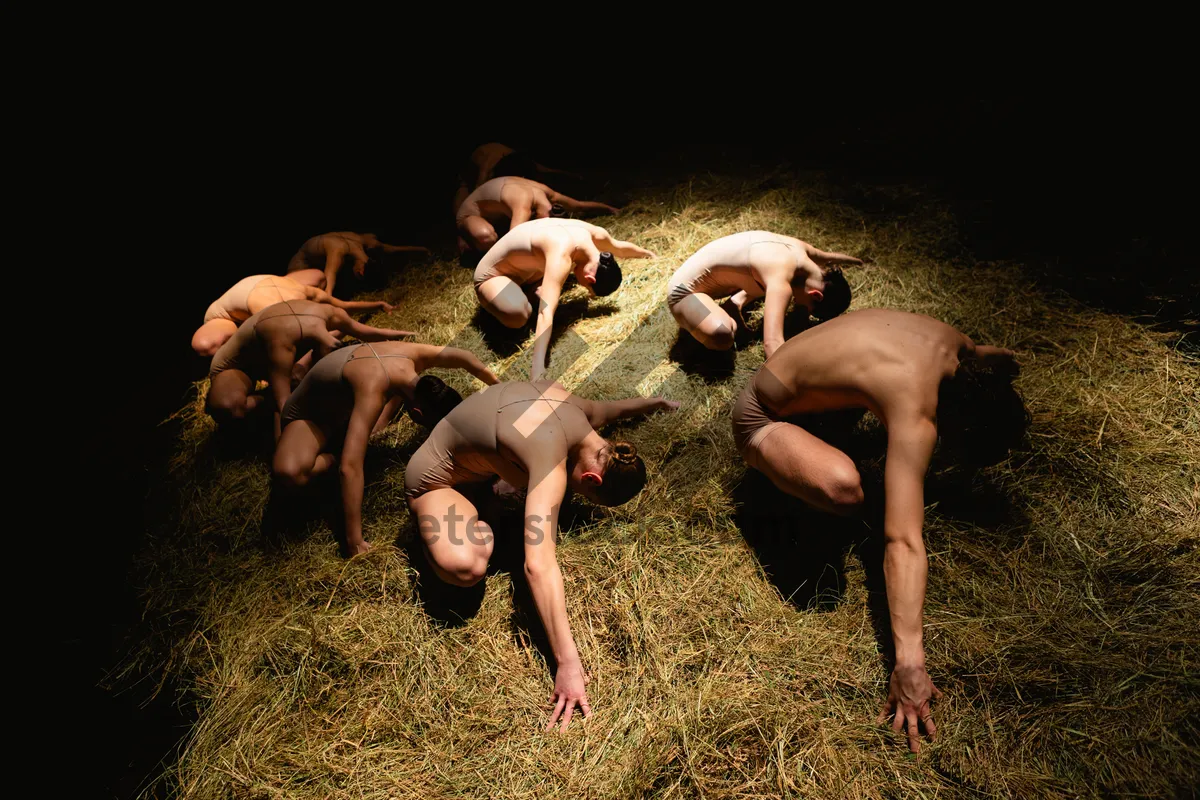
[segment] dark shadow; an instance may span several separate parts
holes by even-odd
[[[536,318],[532,314],[528,323],[519,328],[508,328],[480,306],[474,316],[473,323],[480,332],[486,346],[493,352],[502,357],[513,355],[521,349],[532,331]]]
[[[269,547],[277,548],[304,540],[316,521],[325,520],[338,539],[342,554],[345,554],[340,488],[336,468],[310,481],[307,486],[297,489],[289,488],[273,480],[271,486],[267,504],[264,510],[260,530],[264,543]]]
[[[459,254],[458,261],[460,267],[474,271],[476,269],[484,254],[482,252],[472,249],[467,249]]]
[[[450,628],[460,627],[477,614],[486,591],[486,578],[472,587],[460,587],[446,583],[438,577],[429,563],[427,552],[416,532],[412,531],[403,541],[396,544],[407,552],[409,564],[418,574],[413,587],[415,597],[432,620],[440,626]]]
[[[731,377],[734,372],[736,361],[736,350],[723,351],[709,350],[685,330],[679,329],[677,337],[668,354],[670,359],[678,364],[686,374],[700,378],[710,384],[721,382]]]
[[[218,425],[205,446],[210,456],[221,462],[265,458],[269,459],[274,450],[273,416],[274,398],[264,396],[263,401],[255,410],[243,419],[231,419]]]
[[[1031,523],[1026,510],[982,472],[965,467],[954,467],[939,469],[935,460],[935,468],[926,479],[925,501],[927,506],[935,506],[936,514],[990,530],[1005,528],[1025,528]]]

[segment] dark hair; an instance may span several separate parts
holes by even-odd
[[[439,378],[429,375],[419,378],[414,390],[413,400],[409,405],[409,415],[416,423],[432,429],[463,400],[460,394]]]
[[[615,292],[622,283],[622,273],[618,263],[610,252],[601,252],[596,274],[596,282],[591,288],[597,296],[606,296]]]
[[[646,470],[644,462],[638,454],[635,447],[627,442],[612,442],[607,452],[607,458],[603,474],[603,482],[594,491],[597,502],[603,505],[613,507],[626,503],[638,494],[646,483]]]
[[[973,466],[988,466],[999,462],[1024,441],[1030,418],[1021,397],[1012,385],[1013,374],[986,368],[973,358],[961,361],[953,377],[942,381],[939,390],[937,413],[938,432],[944,447],[948,447],[956,457]]]
[[[499,159],[493,169],[493,177],[501,177],[512,176],[532,179],[537,173],[537,165],[533,158],[522,151],[515,150]]]
[[[837,267],[830,267],[823,272],[824,281],[823,298],[813,306],[812,315],[820,321],[826,321],[839,315],[847,310],[851,301],[851,290],[842,270]]]

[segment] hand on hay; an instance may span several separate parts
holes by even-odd
[[[933,683],[923,665],[913,666],[897,666],[892,673],[889,684],[889,695],[875,723],[881,724],[886,721],[888,716],[894,714],[892,727],[897,733],[906,728],[910,750],[914,753],[920,752],[919,726],[923,726],[931,741],[936,740],[936,730],[930,706],[931,699],[941,699],[942,693]]]
[[[560,732],[566,730],[571,719],[576,705],[581,709],[585,720],[591,717],[591,711],[585,688],[587,681],[580,664],[570,665],[559,665],[555,679],[555,689],[551,701],[553,709],[544,731],[550,731],[561,716]]]
[[[656,402],[656,410],[667,412],[672,412],[678,409],[681,405],[679,401],[670,400],[663,397],[659,396],[651,399]]]
[[[356,542],[347,542],[348,557],[352,558],[356,556],[370,551],[372,547],[370,543],[361,539]]]

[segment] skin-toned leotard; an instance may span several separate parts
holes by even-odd
[[[572,403],[573,395],[561,400],[543,399],[541,394],[553,381],[507,382],[494,385],[467,398],[439,423],[411,459],[406,469],[406,494],[411,499],[434,489],[487,480],[498,475],[516,485],[527,486],[528,473],[525,467],[503,455],[497,433],[508,425],[516,436],[523,426],[522,417],[537,402],[551,405],[550,413],[541,424],[559,425],[566,448],[573,446],[593,431],[585,411]]]
[[[328,317],[328,312],[320,313],[322,304],[303,300],[291,300],[272,305],[246,319],[231,338],[218,350],[211,363],[209,377],[213,377],[227,370],[237,369],[252,377],[264,377],[269,369],[269,361],[259,324],[272,320],[288,318],[294,321],[275,323],[288,325],[287,330],[295,334],[294,342],[299,342],[313,332],[313,318],[325,321]]]
[[[755,265],[755,258],[768,251],[774,256],[782,246],[795,253],[797,266],[804,252],[791,238],[764,231],[749,231],[728,236],[712,241],[701,248],[679,267],[669,281],[668,305],[673,306],[685,297],[694,293],[703,293],[716,298],[728,296],[744,290],[753,296],[764,294],[765,284]]]
[[[206,323],[215,319],[226,319],[239,323],[251,316],[248,303],[250,294],[257,285],[266,278],[279,277],[271,275],[253,275],[239,281],[219,298],[211,304],[206,313],[204,319]]]
[[[395,353],[378,353],[370,343],[341,348],[323,358],[308,372],[289,398],[281,414],[281,427],[285,427],[291,422],[302,419],[315,421],[328,431],[344,435],[354,407],[354,390],[343,376],[344,366],[352,360],[371,358],[380,360],[381,366],[383,358],[406,358],[412,360],[411,356]]]

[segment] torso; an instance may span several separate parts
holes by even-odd
[[[572,394],[550,381],[529,382],[507,382],[492,386],[467,398],[439,423],[409,464],[413,473],[409,482],[410,493],[483,480],[498,476],[515,486],[528,486],[527,458],[536,447],[542,456],[549,447],[562,458],[592,430],[585,411],[572,404]]]
[[[768,278],[779,276],[789,283],[793,282],[803,248],[798,241],[790,237],[763,231],[750,231],[723,237],[707,244],[690,257],[673,275],[669,283],[672,295],[677,296],[688,293],[703,293],[720,298],[744,290],[753,295],[761,295],[765,289]]]
[[[762,403],[778,417],[846,408],[867,408],[886,422],[888,408],[900,402],[934,412],[941,380],[952,375],[971,344],[969,339],[947,324],[922,315],[882,309],[867,309],[846,314],[807,330],[783,344],[754,376],[754,386]]]
[[[409,384],[422,367],[417,363],[418,351],[410,342],[382,342],[343,347],[320,359],[308,372],[289,398],[283,412],[283,425],[298,419],[308,419],[332,430],[344,431],[354,407],[354,387],[358,381],[377,377],[381,369],[387,374],[388,382],[383,389],[385,395],[390,396],[401,386]]]
[[[545,273],[544,246],[553,239],[572,249],[592,243],[592,226],[583,221],[547,218],[527,221],[499,239],[482,258],[475,272],[475,286],[479,285],[490,278],[503,275],[522,285],[539,282]]]
[[[490,221],[502,221],[511,219],[513,209],[520,206],[532,207],[534,195],[545,189],[537,182],[518,177],[508,176],[488,180],[473,191],[460,206],[457,213],[457,220],[474,215],[482,216]]]

